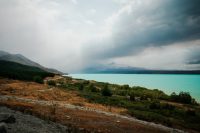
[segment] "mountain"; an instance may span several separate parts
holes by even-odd
[[[132,67],[116,67],[114,66],[110,67],[112,66],[108,66],[98,65],[100,66],[90,67],[85,69],[80,72],[83,73],[119,73],[120,75],[120,73],[124,74],[122,73],[126,74],[138,71],[142,71],[146,70],[144,68]]]
[[[49,68],[47,68],[33,61],[32,61],[29,59],[20,54],[11,54],[7,52],[3,51],[0,51],[0,60],[8,61],[13,62],[14,62],[25,65],[30,66],[38,67],[39,68],[46,71],[57,74],[63,74],[63,73],[55,69]]]
[[[152,70],[136,67],[118,67],[114,66],[110,67],[106,66],[97,66],[95,67],[90,67],[85,69],[80,72],[83,73],[96,73],[113,74],[200,74],[200,70]]]
[[[33,81],[35,77],[39,77],[38,76],[42,78],[43,80],[45,77],[54,76],[54,74],[41,69],[37,67],[30,66],[24,65],[14,62],[0,60],[0,76],[3,77],[14,79],[24,80]]]

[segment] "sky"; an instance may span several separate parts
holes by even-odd
[[[0,0],[0,50],[6,51],[15,54],[19,53],[34,61],[39,63],[44,66],[55,68],[64,72],[76,72],[92,66],[127,67],[140,67],[149,69],[178,70],[200,70],[200,1],[198,0],[110,0]]]

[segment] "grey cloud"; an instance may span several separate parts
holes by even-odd
[[[152,0],[147,1],[143,0],[142,2],[136,1],[130,2],[123,10],[118,13],[110,20],[112,24],[111,36],[106,41],[106,39],[101,43],[97,43],[95,47],[100,47],[99,50],[95,51],[100,58],[108,58],[120,56],[126,56],[130,54],[137,53],[144,49],[148,47],[157,46],[162,46],[172,44],[178,42],[182,42],[191,40],[195,40],[200,38],[200,7],[199,9],[200,1],[198,0],[170,0],[166,1]],[[105,49],[101,48],[101,46],[112,45],[111,49]]]
[[[194,49],[189,53],[187,57],[186,64],[193,65],[200,65],[200,48],[196,48]]]
[[[200,59],[196,59],[198,60],[193,60],[188,62],[188,64],[200,64]]]

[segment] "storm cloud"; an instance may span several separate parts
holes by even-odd
[[[155,69],[200,69],[199,59],[200,47],[200,0],[169,0],[165,1],[155,0],[100,0],[88,0],[84,1],[78,0],[28,0],[24,1],[8,0],[2,0],[0,3],[0,49],[13,53],[20,53],[35,61],[43,65],[56,68],[65,72],[77,71],[85,68],[99,64],[105,65],[109,65],[141,67]]]

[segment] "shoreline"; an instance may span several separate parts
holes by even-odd
[[[162,91],[168,95],[172,94],[174,92],[179,93],[181,91],[188,92],[195,98],[198,103],[200,103],[200,89],[199,91],[199,92],[193,92],[190,90],[187,89],[193,87],[177,87],[176,86],[174,90],[173,88],[175,87],[169,86],[171,87],[152,87],[153,85],[142,85],[142,83],[137,81],[139,83],[135,83],[138,85],[136,85],[130,81],[126,81],[125,83],[123,79],[121,82],[116,81],[120,79],[114,78],[112,81],[111,77],[110,78],[106,78],[106,80],[110,80],[107,82],[102,78],[104,75],[106,76],[112,76],[113,74],[103,74],[103,73],[98,74],[94,74],[88,73],[90,74],[75,74],[63,75],[64,77],[66,76],[70,77],[69,76],[76,79],[91,80],[93,80],[97,82],[102,82],[112,84],[123,85],[127,84],[131,87],[137,86],[146,88],[152,90],[157,89]],[[150,80],[151,78],[150,76],[155,75],[153,74],[115,74],[114,73],[115,77],[117,75],[121,76],[119,75],[127,76],[125,75],[131,76],[129,75],[142,76],[149,76],[149,78]],[[182,76],[183,75],[175,74],[155,74],[157,76]],[[198,76],[200,81],[200,75],[194,75],[192,74],[187,76]],[[91,77],[84,76],[85,75],[93,75],[91,79]],[[99,75],[102,77],[95,77],[95,75]],[[147,79],[143,80],[144,84]],[[196,89],[194,90],[198,90],[197,86]],[[155,83],[154,85],[157,86]],[[186,90],[182,89],[185,88]],[[83,76],[79,76],[82,75],[84,75]],[[163,77],[165,78],[167,77]],[[157,80],[156,78],[155,80]],[[162,79],[161,81],[163,81]],[[183,83],[182,81],[181,83]],[[166,84],[165,82],[164,84]],[[160,84],[159,86],[161,86]],[[183,84],[182,86],[184,86]],[[200,88],[200,86],[198,87]],[[85,78],[86,77],[88,78]]]

